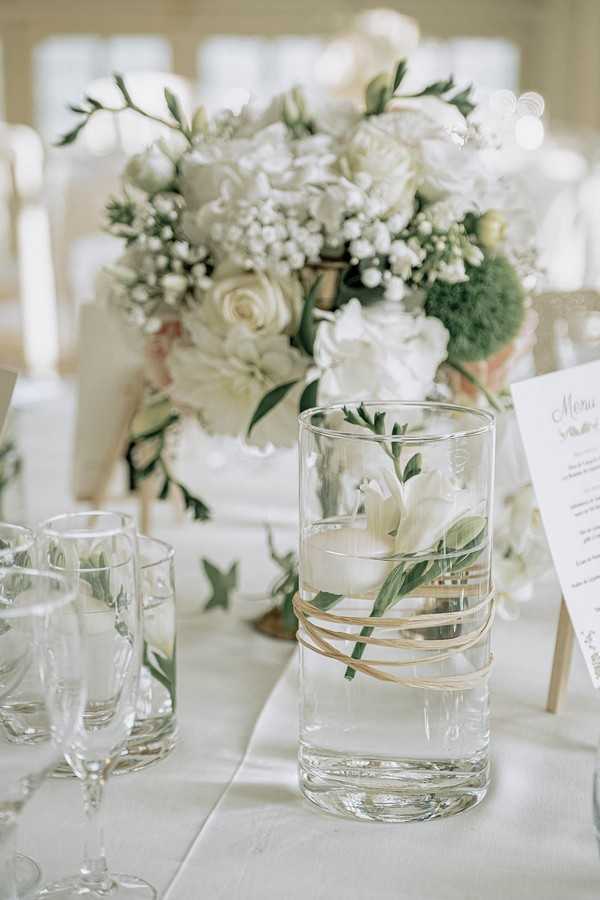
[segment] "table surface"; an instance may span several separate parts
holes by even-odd
[[[273,577],[259,521],[242,515],[238,522],[224,510],[211,525],[182,524],[170,510],[162,510],[155,533],[176,545],[178,573],[179,632],[178,637],[180,742],[170,757],[144,772],[111,778],[106,793],[106,832],[109,861],[113,870],[141,875],[155,885],[164,900],[346,900],[531,900],[586,900],[600,896],[600,865],[592,826],[591,799],[597,737],[597,701],[577,650],[565,710],[558,717],[544,713],[559,595],[551,583],[539,591],[518,622],[496,622],[494,639],[496,664],[491,683],[493,781],[487,797],[479,807],[449,819],[411,825],[376,825],[342,820],[322,814],[300,797],[296,776],[297,705],[293,646],[258,635],[245,619],[256,608],[248,598]],[[72,395],[65,391],[20,413],[20,431],[26,458],[29,518],[33,520],[74,507],[69,486]],[[21,820],[20,848],[41,862],[47,881],[74,872],[78,868],[83,815],[79,783],[72,779],[48,781],[30,801]],[[232,612],[200,613],[207,592],[198,560],[204,555],[224,563],[239,554],[242,559],[244,597]],[[279,540],[292,546],[294,513],[278,505]],[[278,473],[289,494],[289,473]]]

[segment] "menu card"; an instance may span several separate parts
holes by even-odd
[[[83,304],[80,310],[79,331],[80,368],[79,372],[73,472],[76,499],[98,503],[103,498],[114,467],[126,445],[132,418],[139,408],[143,385],[143,356],[140,348],[131,342],[131,336],[123,327],[117,315],[94,303]]]
[[[600,360],[591,363],[541,376],[514,384],[511,389],[532,480],[553,559],[571,621],[595,687],[600,687]]]
[[[11,400],[17,377],[17,373],[13,371],[4,369],[0,369],[0,437],[1,437],[9,409]]]

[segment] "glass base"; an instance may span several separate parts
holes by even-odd
[[[299,775],[301,791],[306,798],[321,809],[338,816],[386,823],[418,821],[450,816],[475,806],[485,797],[489,783],[489,761],[487,753],[460,759],[442,759],[434,760],[374,758],[336,753],[305,745],[300,746],[299,759]]]
[[[152,765],[167,757],[173,750],[177,742],[178,734],[175,720],[171,718],[169,723],[159,729],[148,727],[144,727],[144,723],[137,723],[127,744],[113,771],[117,774],[139,771]],[[75,775],[67,762],[63,760],[52,773],[52,777],[70,777]]]
[[[26,898],[30,893],[39,883],[41,879],[41,870],[35,861],[28,857],[22,854],[17,854],[15,858],[15,872],[17,887],[17,894],[19,898]]]
[[[175,719],[171,716],[158,730],[154,725],[155,721],[149,720],[149,726],[144,728],[144,722],[136,723],[125,750],[119,759],[114,770],[115,774],[122,774],[142,770],[167,757],[175,747],[178,735]]]
[[[157,900],[157,891],[150,885],[141,879],[132,876],[122,875],[112,875],[108,876],[109,885],[96,890],[82,882],[79,876],[54,883],[45,887],[36,895],[36,899],[51,897],[57,900],[72,900],[72,898],[87,897],[91,900],[103,898],[113,900]]]

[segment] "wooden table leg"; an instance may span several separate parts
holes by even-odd
[[[563,701],[570,671],[574,638],[574,633],[564,598],[561,598],[561,602],[559,616],[551,676],[546,708],[547,712],[557,713]]]
[[[139,532],[150,537],[152,526],[152,505],[155,498],[155,487],[152,477],[148,477],[141,480],[137,489],[138,501],[138,524]]]

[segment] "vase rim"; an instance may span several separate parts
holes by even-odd
[[[482,408],[435,401],[388,401],[361,401],[366,408],[387,411],[394,409],[405,408],[414,410],[421,409],[425,411],[438,411],[472,416],[479,423],[469,427],[428,434],[406,434],[394,435],[390,433],[381,434],[350,432],[315,424],[310,420],[315,416],[342,410],[346,407],[356,408],[357,403],[337,403],[305,410],[298,416],[299,428],[327,437],[374,442],[398,442],[406,444],[419,444],[439,442],[454,438],[470,437],[482,434],[495,432],[496,414]]]

